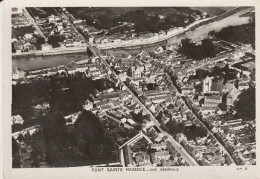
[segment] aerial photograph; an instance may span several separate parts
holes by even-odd
[[[12,7],[11,16],[12,76],[12,99],[10,125],[12,125],[12,168],[96,167],[133,167],[137,168],[156,167],[223,166],[247,166],[256,165],[256,119],[255,40],[255,6],[177,7],[18,7]]]

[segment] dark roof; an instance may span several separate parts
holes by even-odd
[[[212,82],[211,91],[216,91],[221,92],[223,89],[224,85],[220,82]]]
[[[217,100],[221,100],[221,98],[222,97],[213,95],[211,96],[205,96],[205,101],[207,101],[209,99]]]

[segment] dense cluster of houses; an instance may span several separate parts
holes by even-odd
[[[14,53],[27,52],[32,50],[36,50],[36,45],[35,47],[36,40],[37,40],[35,36],[39,34],[38,33],[32,24],[26,17],[22,11],[18,13],[13,13],[12,16],[11,21],[12,19],[12,28],[13,34],[12,32],[12,37],[11,41],[13,45],[13,53]]]
[[[225,114],[226,110],[219,107],[220,103],[226,103],[227,107],[232,107],[242,91],[248,89],[250,85],[250,80],[244,75],[241,76],[241,72],[237,72],[237,79],[233,80],[228,80],[225,84],[222,80],[211,77],[207,77],[202,80],[196,79],[191,79],[188,77],[195,75],[196,69],[204,67],[210,71],[213,67],[218,66],[222,69],[226,64],[227,57],[223,52],[213,58],[209,58],[199,61],[186,59],[178,54],[175,50],[178,44],[174,44],[165,48],[160,47],[155,49],[151,52],[139,52],[134,54],[122,56],[120,59],[114,58],[108,60],[111,66],[114,66],[121,76],[125,76],[125,81],[132,90],[137,93],[140,99],[155,116],[162,112],[161,122],[166,124],[171,120],[183,123],[187,126],[196,125],[200,126],[200,122],[197,117],[186,105],[182,97],[186,97],[193,109],[204,119],[210,116]],[[184,134],[179,134],[178,139],[180,143],[181,140],[185,149],[202,165],[229,165],[233,163],[230,157],[228,157],[223,149],[212,135],[206,136],[201,138],[197,138],[196,141],[191,140],[187,140]],[[175,83],[179,89],[180,95],[176,95],[178,91],[173,85],[169,76],[165,75],[163,68],[170,70],[175,79]],[[232,54],[242,53],[249,50],[248,48],[242,50],[237,47],[228,57],[232,58]],[[214,152],[208,153],[207,148],[215,148]],[[148,90],[148,85],[152,84],[157,87]],[[153,65],[146,68],[146,62]],[[226,95],[226,101],[223,100],[223,95]],[[196,86],[201,86],[201,89],[197,90]],[[228,54],[230,54],[230,48],[227,48]]]
[[[225,121],[224,123],[220,120],[216,120],[211,123],[213,127],[212,131],[221,138],[232,153],[236,160],[240,162],[240,164],[249,165],[255,164],[256,162],[255,154],[256,150],[255,135],[254,128],[251,123],[244,123],[243,124],[242,119],[235,119],[237,120],[233,120]]]
[[[174,74],[176,79],[176,84],[180,89],[182,96],[186,96],[190,104],[204,120],[207,124],[214,126],[212,130],[215,132],[224,143],[225,147],[232,152],[232,155],[238,163],[243,164],[255,164],[255,134],[254,130],[255,122],[253,121],[246,124],[242,123],[242,121],[237,119],[232,121],[226,121],[228,127],[225,127],[225,132],[221,127],[223,124],[219,126],[218,123],[221,123],[221,120],[213,119],[213,116],[221,115],[226,113],[229,108],[233,106],[238,99],[240,94],[249,87],[254,84],[248,77],[248,75],[241,75],[241,71],[238,71],[235,79],[229,80],[225,83],[222,82],[224,81],[217,78],[216,80],[214,76],[210,77],[208,76],[202,80],[196,79],[189,80],[189,76],[193,76],[194,71],[186,70],[191,68],[189,66],[185,68],[185,65],[181,71],[176,71],[176,68],[174,68]],[[249,50],[251,52],[250,48],[244,48],[243,46],[242,50],[238,49],[237,52],[232,53],[230,57],[237,59],[230,64],[239,62],[242,57],[244,52]],[[221,65],[218,63],[213,66],[207,64],[206,68],[210,70],[216,65]],[[228,108],[221,108],[220,105],[224,103]],[[196,88],[196,86],[201,86],[201,88]],[[235,57],[236,54],[241,54]],[[229,137],[232,135],[234,137]],[[247,133],[249,134],[247,137]]]
[[[56,49],[63,49],[75,47],[80,48],[85,48],[86,46],[85,42],[84,41],[80,35],[72,28],[70,22],[60,16],[51,14],[49,17],[45,18],[39,18],[38,16],[34,17],[36,22],[39,26],[46,37],[55,36],[60,38],[61,39],[65,39],[62,41],[58,41],[59,47],[54,47]],[[54,48],[48,44],[43,44],[42,46],[42,50],[49,50]]]
[[[154,127],[150,127],[147,131],[149,133],[145,133],[142,131],[137,135],[132,138],[127,142],[126,143],[119,147],[120,151],[122,165],[127,167],[148,166],[174,166],[179,165],[177,166],[184,165],[182,166],[188,165],[188,164],[179,153],[167,144],[163,138],[160,138],[160,140],[155,141],[153,137],[155,136],[153,128]]]

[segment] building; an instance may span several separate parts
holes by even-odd
[[[210,96],[205,96],[204,103],[205,106],[212,106],[213,107],[218,106],[218,103],[219,105],[222,101],[222,97],[217,95],[214,95]]]
[[[127,122],[132,125],[135,125],[137,123],[131,119],[127,119]]]
[[[93,103],[91,101],[87,100],[86,100],[84,105],[83,106],[84,109],[87,110],[93,109]]]
[[[207,106],[202,106],[200,110],[203,115],[208,115],[215,114],[216,108],[215,107]]]
[[[42,44],[41,47],[43,51],[49,51],[53,49],[51,45],[47,44]]]
[[[211,89],[210,91],[212,84],[212,79],[214,78],[210,77],[207,76],[203,81],[203,93],[210,93]]]
[[[140,79],[141,77],[142,76],[140,67],[138,67],[132,66],[131,69],[130,74],[133,79]]]
[[[21,117],[23,116],[17,115],[13,116],[12,117],[12,124],[21,124],[21,126],[24,122],[23,118]]]
[[[188,95],[186,94],[194,93],[195,92],[195,88],[191,87],[182,87],[181,90],[182,95]]]
[[[240,93],[241,93],[238,89],[234,88],[229,92],[229,94],[227,96],[227,105],[231,105],[232,106],[237,99]]]
[[[156,90],[150,90],[146,92],[144,92],[144,96],[146,99],[150,99],[158,97],[167,97],[170,93],[170,91]]]
[[[61,20],[62,19],[58,16],[54,16],[52,13],[52,15],[48,17],[48,22],[50,23]]]
[[[142,154],[136,154],[134,158],[135,162],[138,166],[150,165],[151,164],[150,157],[150,156],[144,153],[140,153]]]
[[[163,148],[165,151],[166,147],[166,143],[163,142],[159,144],[152,144],[151,147],[152,149],[156,149],[157,151],[161,151]]]
[[[230,83],[226,83],[224,86],[222,91],[225,93],[229,93],[233,88],[235,88],[234,84]]]
[[[238,90],[241,91],[245,90],[249,88],[249,86],[248,82],[239,82],[238,85]]]
[[[222,82],[220,81],[216,81],[218,82],[212,82],[212,87],[211,85],[210,93],[218,93],[218,94],[222,92],[224,86]]]
[[[218,93],[218,94],[222,92],[224,86],[221,81],[213,82],[212,83],[213,77],[209,77],[207,76],[203,81],[203,93]]]
[[[101,100],[103,101],[98,101],[94,104],[96,104],[96,107],[101,107],[109,104],[111,103],[107,100]]]
[[[154,159],[157,160],[168,160],[170,157],[169,151],[162,151],[158,152],[155,152],[154,155]]]

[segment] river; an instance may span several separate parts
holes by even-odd
[[[195,30],[191,31],[179,36],[176,36],[168,40],[168,44],[177,43],[181,41],[181,39],[185,38],[196,39],[207,36],[209,32],[213,30],[217,32],[221,30],[222,28],[230,26],[235,26],[244,24],[249,23],[249,17],[238,17],[241,15],[249,11],[250,10],[246,9],[238,12],[221,20],[207,24],[197,27]]]
[[[184,34],[175,36],[167,40],[167,44],[177,43],[181,41],[181,39],[188,38],[192,39],[196,39],[205,36],[207,36],[209,32],[213,30],[218,31],[219,31],[223,28],[229,26],[233,26],[240,25],[248,23],[250,18],[248,17],[238,17],[241,15],[249,11],[250,10],[246,9],[238,12],[221,20],[207,24],[198,27],[192,31],[187,32]],[[30,70],[51,67],[60,65],[64,65],[69,63],[72,61],[78,61],[83,60],[88,58],[88,55],[85,53],[80,53],[78,54],[71,54],[63,55],[47,56],[39,57],[25,58],[13,59],[13,65],[17,66],[19,68],[17,69],[26,70]],[[105,51],[111,54],[117,55],[128,52],[136,51],[138,50],[131,50],[114,49],[110,50]],[[154,46],[147,48],[141,49],[144,50],[148,50],[157,46],[159,44],[155,44]]]
[[[25,70],[30,70],[39,69],[57,66],[61,65],[65,65],[73,61],[80,61],[86,59],[87,59],[90,57],[86,54],[88,53],[79,53],[75,54],[68,54],[60,55],[42,56],[37,57],[23,58],[13,59],[12,61],[14,66],[17,66],[18,69]]]

